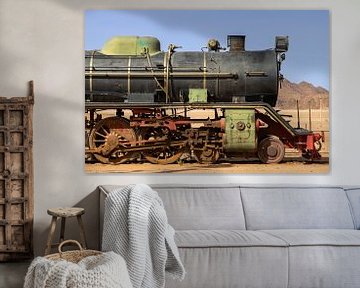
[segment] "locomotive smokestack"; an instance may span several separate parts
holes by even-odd
[[[227,47],[231,48],[228,50],[231,52],[236,52],[245,51],[245,35],[228,35],[227,38]]]

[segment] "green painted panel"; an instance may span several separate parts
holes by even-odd
[[[207,93],[208,93],[207,89],[198,89],[192,88],[190,89],[189,90],[189,103],[206,103],[207,101]]]
[[[115,36],[106,42],[102,48],[101,53],[108,55],[126,55],[133,56],[142,55],[144,52],[144,48],[148,49],[150,55],[160,52],[160,43],[158,39],[154,37],[144,36],[145,37],[133,36]]]
[[[224,147],[227,152],[255,152],[257,145],[257,140],[255,120],[255,109],[226,109],[224,113],[225,113],[225,119],[226,123],[225,132],[225,143]]]

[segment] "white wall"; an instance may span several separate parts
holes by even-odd
[[[129,1],[125,4],[120,1],[100,0],[0,0],[0,96],[26,96],[27,81],[33,79],[35,83],[34,140],[35,182],[35,251],[42,254],[50,219],[46,212],[47,207],[82,205],[87,209],[85,220],[87,236],[92,247],[96,246],[96,211],[97,196],[93,192],[99,184],[156,183],[274,183],[342,185],[360,185],[360,139],[359,126],[360,96],[359,90],[360,84],[360,32],[360,0],[325,1],[307,1],[283,0],[243,1],[239,0],[217,1],[177,1],[157,0]],[[122,174],[102,175],[88,175],[84,173],[84,115],[84,70],[83,47],[84,9],[183,9],[184,7],[191,9],[330,9],[331,33],[331,170],[329,174],[321,175],[214,175],[140,175]]]

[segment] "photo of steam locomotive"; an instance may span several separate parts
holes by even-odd
[[[218,39],[209,39],[207,46],[195,51],[183,51],[180,47],[170,44],[164,52],[160,49],[160,41],[156,37],[142,36],[117,36],[110,39],[101,50],[85,51],[85,100],[86,156],[93,161],[106,164],[120,164],[142,162],[148,162],[158,164],[169,164],[184,161],[203,163],[217,163],[220,159],[245,158],[255,157],[262,163],[271,164],[283,161],[286,148],[293,148],[299,151],[305,160],[321,159],[320,151],[323,135],[298,127],[294,128],[289,124],[289,120],[275,108],[283,77],[281,69],[289,44],[289,37],[276,35],[273,48],[253,51],[245,50],[245,35],[228,35],[226,47],[222,47]],[[105,118],[101,111],[111,111]]]

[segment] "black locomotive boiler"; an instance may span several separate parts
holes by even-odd
[[[284,156],[286,147],[296,148],[307,158],[315,159],[320,157],[315,144],[321,140],[321,135],[302,129],[295,129],[272,107],[276,105],[279,86],[282,77],[280,73],[281,65],[288,47],[288,38],[283,36],[275,37],[275,48],[257,51],[245,51],[245,36],[231,35],[228,39],[227,48],[222,48],[218,40],[212,39],[199,52],[179,51],[181,47],[170,44],[167,51],[161,51],[159,40],[153,37],[123,36],[114,37],[105,44],[101,51],[85,51],[85,107],[88,116],[86,120],[88,146],[87,153],[95,157],[99,162],[117,164],[145,159],[153,163],[166,164],[175,162],[181,159],[193,159],[203,163],[215,163],[219,158],[244,157],[256,156],[264,163],[280,162]],[[106,118],[103,110],[112,111]]]

